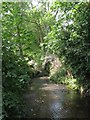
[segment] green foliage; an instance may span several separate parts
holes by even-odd
[[[30,77],[31,77],[33,73],[32,69],[28,66],[27,62],[25,59],[26,55],[29,59],[29,57],[34,56],[34,53],[30,53],[36,45],[34,41],[33,44],[34,45],[32,49],[31,50],[29,46],[32,44],[30,41],[35,39],[32,32],[31,33],[28,27],[28,23],[27,21],[28,15],[26,11],[28,8],[26,3],[8,3],[8,2],[2,4],[2,23],[3,27],[2,36],[2,42],[3,60],[2,58],[3,64],[2,68],[3,74],[2,72],[3,78],[3,114],[4,118],[6,116],[12,117],[10,116],[24,116],[24,110],[23,96],[23,90],[24,92],[26,88],[29,81],[30,81]],[[38,50],[38,45],[37,48]],[[27,51],[28,48],[28,53]]]
[[[63,84],[67,85],[68,88],[75,90],[79,90],[79,85],[78,87],[77,79],[73,78],[72,76],[68,76],[67,73],[67,71],[65,67],[61,67],[57,72],[50,77],[50,80],[56,83]]]
[[[50,77],[50,80],[55,82],[56,83],[65,84],[66,69],[63,67],[61,68],[54,74]]]
[[[24,115],[23,113],[22,115],[23,109],[23,103],[22,96],[23,92],[27,86],[28,82],[32,79],[29,79],[33,77],[38,74],[39,74],[39,69],[40,71],[42,63],[44,56],[44,49],[41,48],[41,44],[42,44],[44,40],[43,37],[47,34],[48,30],[48,26],[52,24],[53,22],[51,14],[46,8],[46,3],[42,3],[42,5],[37,8],[33,6],[31,2],[29,4],[25,2],[3,2],[2,5],[2,27],[3,25],[2,32],[2,38],[3,46],[2,44],[3,56],[3,102],[3,114],[7,116],[15,116]],[[33,63],[37,63],[36,69],[34,65],[28,65],[28,62],[32,60],[36,62]],[[50,17],[50,19],[48,22],[48,18]],[[52,23],[51,22],[52,19]]]
[[[90,42],[89,43],[90,23],[90,3],[86,2],[88,3],[79,2],[79,3],[60,2],[57,0],[53,5],[51,8],[54,12],[58,11],[58,13],[56,16],[56,22],[51,26],[51,30],[45,38],[45,43],[47,51],[51,52],[52,53],[57,54],[58,57],[64,61],[64,66],[69,67],[73,70],[72,71],[73,77],[77,79],[78,84],[88,84],[90,79],[90,58],[90,52],[89,48]],[[70,81],[72,81],[71,79]],[[57,82],[57,79],[56,80]]]
[[[67,83],[68,88],[75,90],[79,90],[79,85],[78,87],[77,79],[70,77],[66,77],[65,80],[66,85]]]
[[[42,2],[38,7],[34,7],[31,2],[29,4],[24,2],[3,2],[2,7],[2,27],[3,25],[2,32],[2,38],[3,46],[2,44],[3,56],[3,108],[3,112],[5,116],[22,115],[21,110],[23,110],[22,102],[22,93],[25,89],[28,83],[30,78],[37,74],[39,69],[41,69],[44,58],[47,53],[53,53],[57,55],[63,63],[64,67],[62,65],[62,67],[56,74],[51,77],[52,80],[57,83],[61,83],[69,85],[70,88],[75,89],[79,89],[79,86],[89,86],[90,82],[90,49],[89,51],[90,45],[89,39],[90,37],[90,3],[88,2],[61,2],[57,0],[51,5],[47,3],[49,2]],[[32,60],[34,60],[37,64],[37,68],[34,67],[34,65],[28,66],[28,62]],[[69,76],[69,78],[66,74],[66,73],[68,69],[71,69],[73,78]],[[88,88],[89,90],[89,87],[85,87]],[[28,60],[25,59],[28,58]]]
[[[9,51],[7,52],[9,53],[7,54],[3,54],[3,114],[4,112],[7,113],[3,115],[7,115],[6,114],[9,116],[15,115],[17,116],[22,115],[23,110],[22,109],[23,105],[22,107],[23,103],[22,94],[29,81],[30,77],[29,76],[29,68],[26,64],[25,60],[20,59],[17,55],[16,57],[13,52]],[[5,53],[8,53],[6,52],[4,51],[6,50],[4,47],[3,52]]]

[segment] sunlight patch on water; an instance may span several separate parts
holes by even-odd
[[[59,89],[65,90],[66,89],[65,86],[61,85],[62,86],[55,84],[48,84],[50,85],[46,84],[43,84],[43,87],[39,89],[42,90],[47,90],[51,91],[56,90],[61,90]]]
[[[55,100],[50,104],[50,110],[52,113],[52,117],[55,118],[60,118],[61,114],[60,113],[62,109],[62,106],[60,102],[61,101]]]

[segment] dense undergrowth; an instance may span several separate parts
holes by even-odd
[[[56,73],[51,76],[50,75],[50,80],[56,83],[57,84],[63,84],[67,85],[68,88],[75,90],[79,90],[80,88],[79,83],[78,85],[77,79],[73,78],[73,76],[67,74],[67,70],[63,67],[59,69]]]
[[[24,104],[23,95],[25,91],[26,90],[29,83],[34,76],[36,76],[38,71],[34,69],[33,71],[33,67],[35,66],[31,65],[33,66],[28,65],[26,60],[19,56],[15,55],[13,51],[10,50],[12,49],[6,49],[4,48],[5,46],[3,45],[3,52],[7,54],[3,54],[3,70],[2,68],[3,72],[2,76],[3,78],[3,83],[2,81],[3,87],[2,91],[3,93],[3,117],[25,117]]]
[[[90,49],[89,51],[90,43],[89,39],[90,35],[90,3],[82,3],[84,2],[78,3],[61,3],[58,0],[52,8],[54,10],[58,11],[57,16],[57,21],[51,28],[51,30],[45,38],[46,44],[47,44],[46,47],[50,52],[56,54],[63,63],[63,65],[61,69],[54,75],[50,78],[53,79],[55,82],[60,83],[64,83],[69,85],[71,87],[69,88],[78,89],[80,90],[81,86],[82,87],[84,91],[89,91],[89,95],[90,93],[90,87],[89,89],[90,83]],[[66,72],[70,71],[71,76],[68,77]],[[60,11],[62,11],[62,14],[59,14]]]
[[[21,58],[18,56],[14,55],[14,53],[9,49],[10,50],[6,49],[5,50],[3,46],[3,52],[7,53],[5,54],[3,54],[3,75],[2,73],[3,77],[3,84],[2,82],[3,86],[3,114],[5,116],[18,116],[22,115],[24,111],[23,110],[23,106],[24,108],[23,103],[24,105],[22,97],[24,91],[27,86],[28,83],[30,79],[30,72],[32,73],[32,70],[31,72],[28,65],[27,65],[26,61]]]

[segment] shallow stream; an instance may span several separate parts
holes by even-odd
[[[89,98],[84,98],[79,94],[73,91],[67,89],[65,85],[61,85],[55,84],[49,81],[50,80],[46,77],[42,77],[34,79],[33,78],[33,82],[28,87],[28,91],[25,93],[24,98],[26,105],[25,107],[28,119],[29,118],[52,118],[50,119],[59,118],[88,118],[90,117],[89,112],[90,105],[89,104]]]

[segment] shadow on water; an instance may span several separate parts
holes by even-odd
[[[26,108],[27,116],[33,118],[89,118],[89,103],[88,98],[86,99],[81,97],[80,95],[73,91],[68,90],[65,85],[60,85],[54,84],[49,82],[47,77],[42,77],[38,79],[36,79],[34,80],[31,86],[29,86],[29,91],[25,94]]]
[[[45,119],[58,120],[68,119],[73,120],[77,118],[77,119],[82,118],[86,120],[89,119],[90,115],[89,114],[90,105],[89,104],[90,98],[84,98],[75,92],[67,89],[65,85],[60,85],[54,84],[49,81],[47,77],[40,77],[42,78],[38,78],[34,79],[31,85],[29,85],[28,90],[25,94],[24,96],[25,104],[26,102],[25,108],[27,115],[27,119],[43,119],[41,118]],[[23,120],[25,118],[21,119]]]

